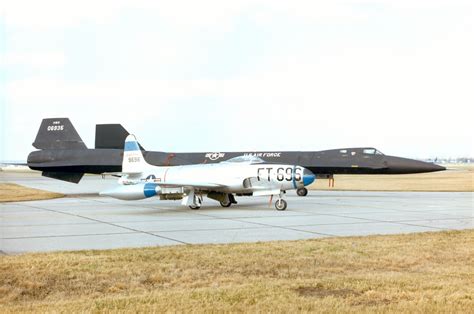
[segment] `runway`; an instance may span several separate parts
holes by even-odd
[[[96,176],[87,176],[79,186],[30,174],[14,174],[0,173],[1,182],[12,182],[28,186],[69,194],[61,199],[0,204],[0,253],[7,254],[65,250],[103,249],[165,245],[248,242],[305,239],[336,236],[354,236],[462,229],[474,228],[474,204],[473,193],[427,192],[363,192],[311,191],[307,197],[297,197],[294,192],[287,192],[288,210],[281,212],[268,205],[268,199],[259,197],[237,197],[239,204],[230,208],[223,208],[214,201],[206,199],[201,210],[193,210],[181,206],[178,201],[160,201],[154,198],[141,201],[123,201],[97,196],[97,192],[115,184],[115,179],[103,180]]]

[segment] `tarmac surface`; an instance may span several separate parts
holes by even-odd
[[[160,201],[155,198],[139,201],[123,201],[97,196],[98,192],[115,185],[116,179],[102,179],[98,176],[87,176],[77,185],[41,177],[34,173],[0,173],[0,182],[10,182],[41,189],[64,193],[69,196],[59,199],[10,203],[0,203],[0,254],[16,254],[26,252],[35,252],[67,250],[102,249],[167,245],[248,242],[304,239],[337,236],[357,236],[377,234],[389,234],[474,228],[474,193],[428,192],[367,192],[311,191],[307,197],[298,197],[293,190],[287,193],[288,207],[287,211],[278,211],[268,205],[268,197],[237,197],[239,204],[224,209],[215,201],[205,198],[203,207],[197,211],[181,206],[179,201]]]

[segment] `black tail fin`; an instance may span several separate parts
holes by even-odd
[[[36,149],[87,149],[87,148],[68,118],[51,118],[43,120],[33,145]]]
[[[123,149],[125,140],[130,133],[120,124],[96,124],[95,147],[97,149]],[[145,149],[139,144],[141,150]]]

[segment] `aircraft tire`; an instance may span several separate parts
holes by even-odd
[[[299,196],[303,196],[301,197],[307,196],[308,192],[309,191],[305,188],[301,188],[297,189],[297,195]]]
[[[235,198],[233,194],[229,194],[229,199],[232,204],[237,204],[237,200],[236,202]]]
[[[194,198],[194,204],[189,206],[192,210],[197,210],[201,208],[202,204],[202,197],[197,195],[195,195]]]
[[[287,202],[285,200],[281,199],[280,199],[275,202],[275,207],[278,211],[282,211],[286,210],[287,206]]]
[[[232,202],[229,200],[225,201],[221,201],[220,204],[222,207],[226,207],[226,208],[231,206]]]

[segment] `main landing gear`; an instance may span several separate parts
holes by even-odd
[[[225,201],[221,201],[220,204],[221,206],[226,208],[231,206],[231,204],[232,204],[230,200],[223,200]]]
[[[307,189],[303,187],[304,188],[301,188],[297,189],[297,195],[300,196],[307,196],[308,192],[308,190]]]
[[[193,204],[188,207],[193,210],[197,210],[201,208],[203,200],[201,195],[194,195]]]
[[[233,194],[228,194],[226,198],[222,201],[220,201],[220,205],[223,207],[229,207],[233,204],[237,204],[237,202],[234,197]]]
[[[201,208],[203,201],[203,196],[199,194],[194,194],[192,204],[189,205],[189,208],[196,210]],[[220,205],[223,207],[229,207],[233,204],[237,204],[237,202],[232,194],[223,195],[226,196],[220,201]]]

